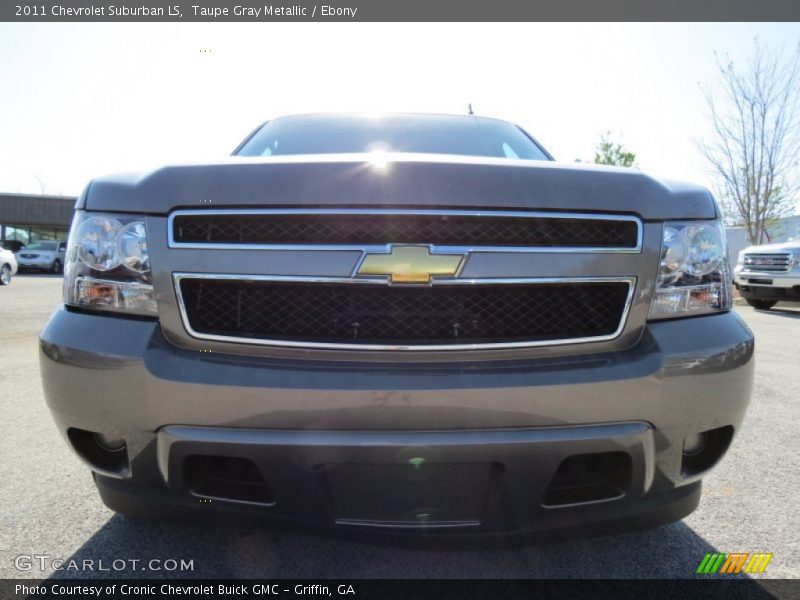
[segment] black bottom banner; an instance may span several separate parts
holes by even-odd
[[[363,600],[421,599],[428,598],[461,600],[597,598],[610,597],[617,599],[630,598],[663,599],[702,598],[800,598],[800,580],[761,580],[738,578],[731,579],[655,580],[396,580],[203,580],[180,579],[162,580],[65,579],[33,580],[0,580],[0,598],[61,599],[79,598],[120,599],[145,598],[155,600],[181,598],[259,598],[293,600],[329,598]]]

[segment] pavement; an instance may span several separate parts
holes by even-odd
[[[800,306],[780,304],[768,313],[740,305],[735,308],[757,335],[756,389],[743,428],[723,462],[705,478],[700,508],[683,521],[654,529],[614,536],[509,549],[475,550],[423,550],[349,542],[310,535],[254,529],[141,522],[114,514],[100,502],[88,470],[78,461],[56,431],[43,398],[38,367],[37,335],[61,297],[61,280],[55,276],[17,275],[10,287],[0,287],[0,567],[0,577],[136,577],[383,578],[572,578],[576,577],[691,578],[705,552],[770,552],[775,554],[763,578],[800,578],[800,516],[797,509],[800,496],[800,421],[797,408],[800,386]],[[65,569],[55,572],[38,570],[39,560],[48,563],[54,559],[93,561],[93,572]],[[168,559],[192,560],[192,571],[166,571]],[[162,571],[139,571],[151,559],[162,560]],[[99,571],[100,561],[109,571]]]

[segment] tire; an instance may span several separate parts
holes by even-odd
[[[751,299],[745,298],[746,302],[751,306],[756,309],[763,310],[768,310],[772,308],[778,301],[772,300],[763,300]]]
[[[0,269],[0,285],[9,285],[11,281],[11,268],[9,264],[4,264]]]
[[[60,260],[61,259],[55,259],[52,266],[52,272],[58,274],[63,272],[63,266]]]

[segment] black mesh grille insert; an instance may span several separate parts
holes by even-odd
[[[628,290],[627,282],[604,282],[453,285],[441,284],[427,287],[337,283],[310,283],[185,279],[179,283],[190,326],[195,332],[235,337],[303,342],[403,344],[407,345],[511,342],[549,340],[602,336],[615,332],[623,316]]]
[[[173,228],[174,241],[182,243],[269,244],[325,244],[354,245],[397,243],[468,246],[561,247],[636,248],[638,240],[638,225],[635,221],[581,218],[501,217],[458,216],[437,214],[402,214],[380,215],[358,214],[283,214],[207,215],[175,215]]]

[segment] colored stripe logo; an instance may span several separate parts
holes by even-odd
[[[773,557],[773,553],[706,553],[696,569],[696,574],[737,574],[741,572],[748,574],[756,574],[763,573]]]

